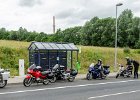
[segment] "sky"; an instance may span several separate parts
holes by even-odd
[[[70,27],[78,26],[82,26],[86,23],[85,22],[96,16],[100,18],[113,17],[115,17],[115,8],[117,3],[123,3],[123,5],[119,7],[118,8],[118,16],[123,10],[127,9],[131,9],[134,15],[140,17],[140,0],[0,0],[0,28],[4,27],[8,30],[18,30],[20,26],[21,27],[25,28],[29,31],[31,31],[44,32],[49,34],[53,32],[53,16],[55,16],[56,25],[56,29],[62,28],[61,29],[63,30]]]

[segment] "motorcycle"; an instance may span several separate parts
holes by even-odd
[[[29,87],[32,83],[44,83],[42,84],[46,85],[50,82],[55,82],[56,81],[56,77],[50,72],[52,71],[42,71],[42,68],[39,66],[37,66],[34,64],[30,66],[27,71],[27,74],[24,80],[23,79],[23,84],[25,87]]]
[[[10,77],[10,73],[9,70],[5,70],[0,68],[0,88],[4,88],[7,84],[8,78]]]
[[[75,78],[78,73],[78,71],[77,71],[73,69],[72,69],[68,71],[69,70],[66,71],[64,66],[57,64],[52,68],[52,71],[55,75],[57,78],[58,79],[68,80],[69,82],[73,82]]]
[[[116,75],[116,79],[117,78],[120,76],[125,78],[126,77],[131,77],[132,75],[132,71],[133,67],[131,66],[129,66],[125,69],[123,65],[119,64],[119,69]]]
[[[98,67],[97,69],[94,65],[94,67],[89,67],[88,72],[86,78],[88,80],[99,78],[105,79],[107,76],[108,74],[109,76],[110,71],[109,70],[110,66],[103,66],[103,70],[102,68],[103,72],[103,76],[101,76],[101,71]]]

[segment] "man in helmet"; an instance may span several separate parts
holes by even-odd
[[[98,61],[96,65],[95,64],[96,69],[97,67],[100,73],[102,79],[103,75],[104,76],[102,64],[102,60],[100,59],[98,59]]]

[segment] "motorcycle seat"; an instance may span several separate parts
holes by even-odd
[[[40,73],[43,75],[46,75],[52,72],[48,71],[44,71]]]

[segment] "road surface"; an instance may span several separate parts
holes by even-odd
[[[55,83],[47,85],[43,85],[41,84],[37,85],[35,84],[30,87],[25,87],[21,84],[11,85],[7,85],[5,88],[1,89],[0,90],[0,100],[140,100],[140,80],[135,79],[135,80],[131,78],[119,79],[109,78],[111,79],[101,80],[93,80],[89,81],[85,80],[75,80],[75,82],[59,81]]]

